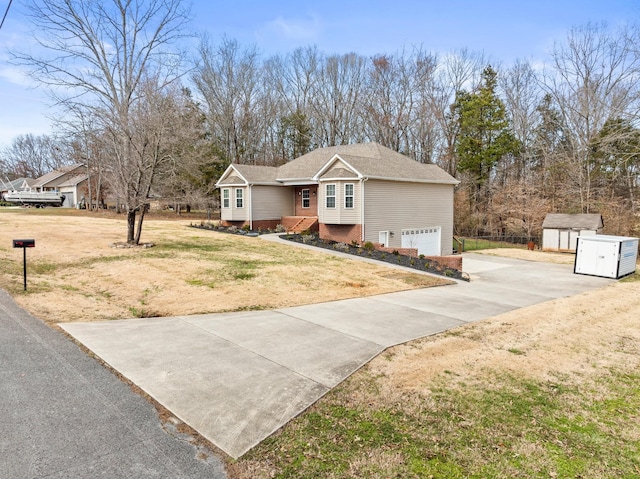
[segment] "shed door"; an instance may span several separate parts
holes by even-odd
[[[616,278],[618,259],[618,252],[619,244],[611,242],[589,241],[582,241],[578,242],[578,248],[575,266],[575,273],[599,276],[603,277]]]
[[[569,230],[560,230],[559,233],[559,249],[562,250],[568,250],[570,249],[570,245]]]
[[[426,256],[439,256],[441,253],[441,227],[431,227],[427,228],[411,229],[402,230],[402,235],[401,248],[417,248],[418,254],[422,254]]]
[[[574,251],[576,250],[577,240],[577,239],[579,235],[579,231],[575,231],[571,230],[570,232],[569,230],[569,250]]]

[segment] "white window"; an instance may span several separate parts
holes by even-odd
[[[303,189],[302,192],[302,208],[310,208],[310,189]]]
[[[346,209],[350,209],[354,208],[354,184],[345,184],[344,191],[344,206]]]
[[[243,208],[244,204],[243,197],[243,189],[239,188],[238,187],[235,191],[236,205],[237,208]]]
[[[336,185],[334,184],[327,184],[326,187],[326,208],[335,208],[336,206]]]
[[[225,208],[229,208],[230,206],[230,190],[228,189],[223,189],[222,192],[222,207]]]

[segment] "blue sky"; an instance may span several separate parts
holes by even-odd
[[[640,0],[476,0],[352,0],[297,1],[241,0],[218,2],[207,0],[192,0],[193,31],[207,32],[214,42],[224,35],[237,40],[242,44],[255,44],[265,56],[288,52],[300,46],[315,45],[324,53],[341,53],[354,52],[368,56],[380,53],[391,53],[417,45],[435,53],[445,53],[462,48],[483,52],[492,62],[508,65],[517,59],[527,59],[537,62],[545,61],[555,41],[562,42],[570,28],[590,22],[605,22],[612,28],[627,22],[640,22]],[[50,120],[46,117],[55,113],[48,106],[48,100],[17,67],[7,64],[7,49],[29,44],[28,28],[20,0],[14,1],[0,34],[0,147],[8,145],[14,136],[25,133],[42,134],[51,132]],[[0,14],[4,13],[9,0],[0,0]]]

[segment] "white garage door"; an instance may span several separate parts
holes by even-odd
[[[418,248],[418,254],[422,254],[426,256],[439,256],[441,253],[441,227],[427,227],[429,228],[408,229],[402,230],[402,237],[401,244],[402,248]]]

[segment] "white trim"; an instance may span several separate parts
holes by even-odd
[[[362,179],[363,175],[346,161],[342,158],[341,158],[339,154],[335,154],[312,178],[313,181],[321,181],[320,177],[324,172],[328,170],[330,166],[338,160],[344,163],[351,171],[357,175],[357,178],[353,179]],[[322,179],[322,181],[327,181],[327,179]],[[344,180],[344,178],[341,179]]]
[[[220,188],[230,186],[247,186],[250,184],[245,177],[235,168],[233,164],[230,164],[225,171],[218,181],[216,182],[215,186]],[[231,170],[235,171],[240,179],[241,178],[244,182],[243,184],[220,184],[224,179],[228,177]]]

